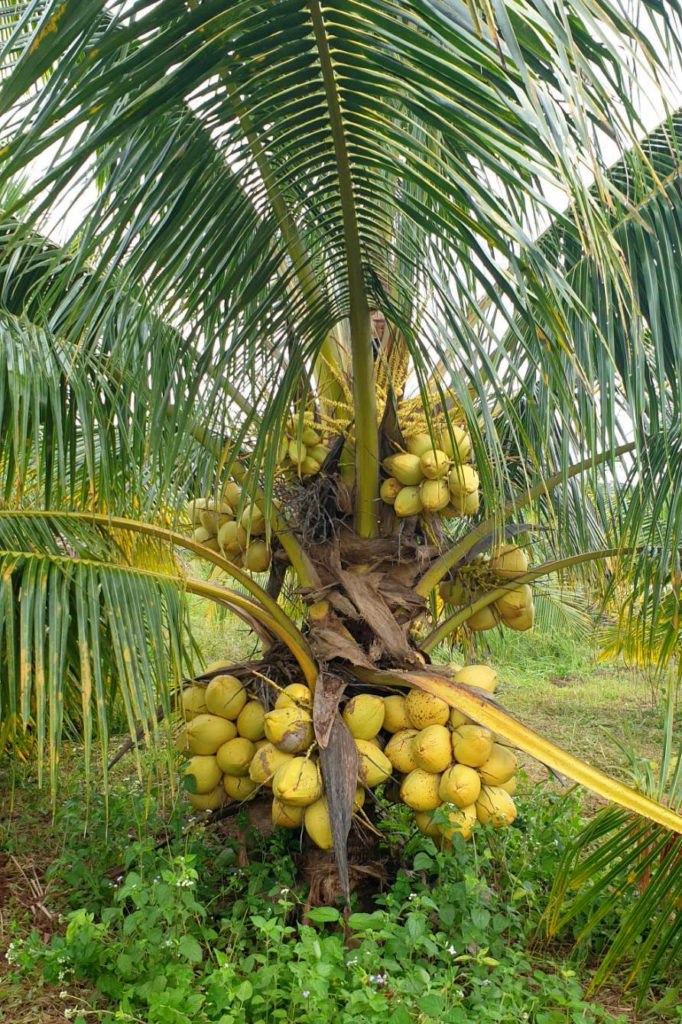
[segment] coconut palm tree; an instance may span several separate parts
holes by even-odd
[[[56,781],[60,738],[70,723],[85,736],[87,762],[95,733],[107,758],[108,708],[119,694],[131,729],[152,734],[188,664],[186,595],[194,594],[234,610],[264,639],[261,674],[306,680],[315,690],[314,723],[341,871],[356,782],[357,754],[337,711],[343,690],[420,688],[664,831],[682,832],[680,816],[540,738],[483,694],[453,682],[428,662],[439,643],[471,640],[471,629],[508,591],[483,557],[505,540],[542,530],[556,556],[515,578],[514,587],[608,559],[645,561],[653,590],[664,588],[678,562],[682,517],[668,484],[679,471],[680,287],[678,121],[672,118],[642,145],[634,85],[656,90],[676,56],[677,11],[648,3],[646,32],[607,0],[575,0],[555,10],[525,2],[227,2],[223,0],[27,0],[5,6],[2,17],[2,217],[0,403],[2,473],[0,643],[4,727],[29,725]],[[447,518],[414,503],[401,518],[380,495],[383,464],[417,435],[445,448],[451,481],[463,475],[469,437],[483,499],[466,508],[456,487],[447,498]],[[273,567],[263,586],[208,531],[188,536],[186,502],[209,498],[201,511],[243,523],[247,536],[263,530]],[[619,489],[625,472],[637,497],[627,515],[605,515],[605,495]],[[183,549],[234,581],[189,577],[176,554]],[[666,549],[652,560],[645,529],[666,506]],[[304,610],[295,621],[277,600],[287,587]],[[630,151],[609,170],[604,137]]]

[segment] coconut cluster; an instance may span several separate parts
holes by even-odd
[[[487,559],[482,557],[473,567],[476,571],[473,576],[475,583],[470,585],[461,577],[442,582],[439,587],[440,598],[446,603],[456,607],[468,606],[480,593],[482,580],[491,590],[504,588],[505,592],[492,603],[477,611],[466,620],[466,625],[473,631],[485,631],[501,623],[514,631],[526,631],[534,625],[535,609],[531,587],[527,584],[519,584],[513,582],[528,572],[529,565],[526,553],[518,545],[506,544],[496,548]]]
[[[387,477],[381,485],[380,496],[385,503],[392,506],[397,517],[404,517],[423,514],[438,514],[444,517],[469,516],[477,513],[480,503],[479,476],[475,468],[468,464],[472,449],[470,437],[463,429],[453,426],[436,434],[418,433],[406,439],[406,451],[390,456],[382,461]]]
[[[347,701],[341,715],[354,739],[358,755],[358,776],[353,812],[361,810],[366,792],[393,777],[400,777],[400,800],[413,810],[416,824],[425,833],[447,843],[457,832],[467,840],[477,822],[491,822],[496,828],[511,824],[516,814],[513,798],[517,763],[512,749],[497,741],[493,734],[452,709],[442,699],[414,689],[405,696],[360,694]],[[272,791],[272,825],[293,829],[304,828],[313,842],[324,851],[334,847],[329,810],[314,740],[311,690],[304,684],[294,683],[283,689],[269,712],[234,675],[220,673],[206,686],[194,684],[183,691],[182,703],[186,725],[178,746],[191,754],[183,772],[191,778],[189,799],[194,809],[216,809],[228,802],[251,800],[263,787]],[[495,692],[497,674],[485,666],[470,666],[453,672],[453,681]],[[442,807],[446,813],[445,821],[432,821],[435,810]]]
[[[271,551],[264,538],[266,523],[262,510],[256,502],[243,502],[241,489],[237,483],[228,482],[223,490],[221,499],[217,500],[209,497],[200,497],[189,503],[187,511],[194,528],[193,535],[194,540],[215,552],[219,552],[236,565],[253,572],[266,572],[270,566]]]
[[[309,425],[304,425],[300,431],[298,422],[290,421],[287,425],[285,436],[281,439],[278,451],[277,462],[285,476],[289,475],[301,477],[310,476],[317,474],[328,455],[330,450],[324,442],[322,432]]]

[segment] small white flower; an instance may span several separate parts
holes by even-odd
[[[408,897],[408,901],[413,901],[411,900],[415,899],[417,894],[413,892],[411,892]]]
[[[74,1008],[65,1008],[64,1015],[67,1020],[71,1020],[76,1016],[77,1010]]]
[[[461,990],[457,990],[457,996],[461,999],[465,998],[464,997],[464,991],[460,989]]]
[[[457,951],[453,944],[449,944],[447,951],[451,954],[449,955],[455,956],[457,953]]]
[[[310,991],[308,990],[303,990],[302,993],[302,997],[307,999],[310,995]]]
[[[283,895],[287,894],[291,891],[289,887],[284,887],[280,889],[280,894]]]
[[[352,966],[358,963],[358,957],[354,957],[346,961],[346,966]]]
[[[484,979],[481,983],[482,986],[487,986],[491,983],[489,979]]]
[[[68,998],[69,993],[65,990],[61,990],[63,991],[60,991],[59,996],[60,999],[64,999]]]

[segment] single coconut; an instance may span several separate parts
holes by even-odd
[[[229,671],[233,666],[233,661],[216,660],[209,663],[206,667],[203,674],[206,675],[219,673],[223,674]]]
[[[407,711],[405,698],[401,695],[391,695],[384,698],[384,707],[385,711],[384,716],[383,729],[390,733],[394,734],[402,730],[411,728],[412,724]]]
[[[200,527],[200,512],[206,508],[206,499],[200,497],[188,502],[185,507],[187,515],[191,523],[195,527]]]
[[[311,690],[307,685],[299,683],[293,683],[285,687],[279,694],[274,705],[276,710],[283,707],[298,706],[305,708],[312,708],[313,699]]]
[[[453,708],[450,713],[450,724],[452,729],[456,729],[465,724],[475,724],[472,719],[459,711]]]
[[[492,693],[496,692],[498,677],[497,672],[493,669],[484,665],[469,665],[451,672],[451,677],[453,682],[468,686],[473,686],[485,691]]]
[[[478,725],[465,725],[458,728],[452,735],[452,742],[454,755],[457,762],[476,768],[485,763],[492,751],[493,743],[493,738],[490,731]]]
[[[181,697],[182,707],[185,721],[189,722],[197,715],[207,713],[206,695],[207,687],[196,684],[192,685],[183,689]]]
[[[413,753],[418,768],[434,773],[441,773],[451,764],[452,758],[451,732],[444,725],[431,725],[418,732],[413,741]]]
[[[498,611],[504,620],[515,618],[522,614],[524,610],[532,604],[533,599],[532,590],[528,584],[522,584],[515,587],[496,600],[495,604]]]
[[[232,481],[228,481],[223,488],[223,501],[229,505],[233,512],[237,511],[241,500],[242,492],[241,487],[236,483]]]
[[[434,448],[433,440],[430,434],[426,433],[421,433],[406,439],[406,445],[408,452],[421,458],[422,455]]]
[[[422,482],[419,489],[419,495],[424,512],[434,513],[438,512],[447,506],[450,499],[450,495],[447,481],[440,479],[429,479]]]
[[[322,796],[323,786],[318,764],[307,757],[294,757],[288,762],[282,765],[276,772],[272,782],[273,795],[287,804],[298,806],[307,806],[313,803]]]
[[[265,533],[266,527],[266,521],[262,510],[254,503],[250,503],[243,510],[240,522],[247,535],[251,537]]]
[[[197,810],[215,810],[220,808],[225,801],[225,795],[223,787],[220,783],[208,793],[203,794],[195,793],[189,793],[188,798],[191,805]]]
[[[503,579],[513,579],[528,572],[528,560],[524,551],[517,545],[500,545],[493,553],[490,558],[489,567],[497,576]]]
[[[267,740],[264,745],[256,750],[249,767],[249,777],[257,784],[270,784],[273,777],[278,768],[293,759],[293,755],[280,750]]]
[[[414,813],[414,820],[420,832],[434,839],[441,839],[441,834],[440,829],[433,821],[433,811],[419,811]]]
[[[327,798],[322,797],[312,804],[306,807],[303,816],[304,827],[312,841],[322,850],[333,850],[333,838]]]
[[[356,738],[369,740],[376,736],[382,728],[385,712],[384,701],[382,697],[368,694],[359,694],[351,699],[345,706],[342,716],[344,721],[352,735]]]
[[[320,463],[310,455],[308,455],[299,464],[298,468],[301,475],[308,476],[316,475],[320,469]]]
[[[218,532],[223,523],[228,521],[228,518],[224,515],[221,516],[220,512],[213,508],[201,510],[199,516],[202,526],[211,536],[215,536]],[[230,511],[230,519],[231,517],[231,509]]]
[[[225,523],[221,526],[218,535],[218,542],[222,550],[232,555],[238,555],[246,548],[247,542],[247,534],[243,527],[233,520]]]
[[[240,735],[254,742],[264,737],[264,725],[265,709],[263,704],[258,700],[249,700],[242,709],[237,719],[237,729]]]
[[[396,498],[403,486],[395,477],[390,477],[383,481],[380,488],[380,497],[388,505],[394,505]]]
[[[193,532],[193,540],[197,543],[205,545],[212,539],[213,535],[211,531],[202,526],[198,526]]]
[[[405,699],[407,712],[412,726],[419,730],[435,724],[444,725],[448,722],[450,711],[449,705],[441,699],[429,693],[415,688],[409,691]]]
[[[308,426],[303,428],[301,438],[304,444],[309,447],[313,447],[319,444],[321,439],[319,433],[313,428]]]
[[[447,816],[447,824],[440,824],[439,829],[443,837],[447,842],[451,843],[455,835],[460,834],[464,840],[468,840],[471,836],[473,828],[477,825],[477,811],[475,806],[466,806],[466,807],[449,810],[446,812]]]
[[[443,773],[439,787],[439,796],[443,802],[453,804],[459,808],[469,807],[475,803],[479,796],[481,788],[481,780],[476,770],[463,764],[455,764]]]
[[[206,756],[196,755],[190,758],[183,770],[183,777],[188,780],[187,791],[193,793],[206,794],[212,791],[219,783],[222,772],[215,756],[210,755]]]
[[[446,602],[456,606],[465,604],[468,600],[468,591],[464,585],[456,581],[445,581],[439,585],[439,592],[442,599]]]
[[[206,689],[206,705],[209,712],[227,719],[236,720],[247,700],[247,692],[239,680],[234,676],[225,674],[215,676],[208,685]]]
[[[303,819],[304,808],[290,805],[286,805],[275,797],[272,802],[272,820],[273,826],[286,828],[295,829],[301,826]]]
[[[314,738],[311,714],[307,710],[292,705],[288,707],[276,708],[265,715],[264,726],[266,738],[281,750],[291,753],[297,753],[306,749],[310,746]]]
[[[398,517],[405,517],[414,516],[420,514],[423,509],[419,487],[415,486],[403,486],[397,496],[393,505],[395,513]]]
[[[395,477],[399,482],[405,486],[415,486],[419,484],[423,477],[420,457],[409,453],[404,453],[391,456],[383,460],[383,466],[389,475]]]
[[[498,788],[505,790],[509,795],[514,795],[517,789],[517,777],[518,776],[514,775],[504,783],[500,784]]]
[[[221,745],[237,736],[237,729],[234,723],[218,716],[207,714],[198,714],[187,725],[186,729],[188,746],[193,754],[202,755],[208,755],[215,754]]]
[[[489,758],[477,769],[484,784],[491,786],[500,786],[511,778],[518,769],[518,763],[516,757],[511,749],[498,743],[494,743]]]
[[[467,619],[466,624],[470,630],[475,632],[480,631],[485,631],[495,627],[499,621],[499,617],[493,605],[489,605],[482,608]]]
[[[253,799],[257,793],[259,787],[247,777],[243,776],[226,775],[223,776],[223,787],[227,796],[236,801],[241,801]]]
[[[418,768],[406,775],[401,786],[400,795],[402,802],[416,811],[426,811],[433,810],[441,804],[439,793],[440,776],[436,774]]]
[[[402,773],[407,773],[418,767],[415,757],[413,745],[414,738],[419,734],[417,730],[409,728],[400,730],[392,736],[385,748],[385,754],[396,771]]]
[[[222,744],[215,755],[219,766],[224,773],[234,776],[247,776],[249,772],[249,767],[255,752],[254,744],[247,738],[239,736]]]
[[[520,615],[514,617],[509,619],[504,619],[504,625],[513,630],[518,631],[525,631],[530,629],[534,626],[535,612],[534,604],[532,604],[522,611]]]
[[[449,475],[449,486],[452,497],[473,494],[478,492],[480,480],[478,473],[474,468],[468,465],[456,465],[451,468]]]
[[[270,565],[271,559],[271,550],[267,544],[261,540],[254,540],[249,543],[244,554],[243,564],[246,569],[252,572],[261,573],[267,571]]]
[[[371,740],[357,739],[355,741],[358,752],[358,775],[360,780],[365,786],[372,788],[380,784],[390,777],[392,770],[392,765],[385,753],[375,746]]]
[[[475,515],[478,511],[480,506],[480,492],[477,490],[470,493],[453,494],[451,489],[451,501],[449,506],[441,512],[441,516],[445,516],[449,509],[452,508],[452,517],[467,516]]]
[[[447,477],[451,461],[448,456],[444,451],[437,449],[429,449],[420,458],[420,465],[423,476],[430,480],[435,480]]]
[[[297,440],[293,440],[289,442],[288,449],[288,454],[291,462],[298,466],[307,456],[307,449],[304,443]]]
[[[361,809],[365,802],[365,790],[361,786],[357,786],[355,792],[353,804],[353,811],[354,813]]]
[[[492,823],[493,827],[498,828],[511,825],[516,817],[516,807],[510,794],[500,787],[483,785],[476,807],[477,818],[483,824]]]
[[[450,458],[454,458],[461,463],[466,461],[470,457],[472,448],[471,438],[465,430],[451,423],[451,433],[447,428],[441,431],[439,442],[441,450],[445,452]]]
[[[313,459],[321,466],[325,461],[329,455],[330,449],[323,444],[317,444],[309,449],[307,457]]]

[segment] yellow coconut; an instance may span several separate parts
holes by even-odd
[[[473,828],[477,825],[477,812],[475,806],[471,805],[460,808],[448,810],[446,813],[447,819],[447,824],[440,824],[439,829],[443,837],[446,841],[451,843],[455,835],[460,834],[464,840],[468,840],[471,836]]]
[[[293,440],[289,442],[288,449],[288,454],[292,463],[299,465],[307,457],[307,449],[305,445],[297,440]]]
[[[211,531],[202,526],[200,526],[193,530],[193,540],[197,543],[205,545],[211,540],[214,535]]]
[[[466,624],[471,631],[484,631],[495,627],[499,621],[499,616],[493,605],[489,605],[482,608],[467,619]]]
[[[478,725],[465,725],[458,728],[452,735],[452,742],[454,755],[457,762],[476,768],[485,763],[492,751],[493,743],[493,738],[490,731]]]
[[[415,769],[405,776],[400,791],[400,800],[415,811],[426,811],[433,810],[440,805],[441,801],[439,791],[440,776],[422,769]]]
[[[248,545],[244,554],[243,565],[248,571],[260,573],[268,570],[271,560],[271,551],[268,545],[262,540],[253,540]]]
[[[391,695],[384,698],[384,706],[385,712],[384,716],[383,729],[390,733],[394,734],[402,730],[411,728],[412,724],[407,711],[405,697],[398,695]]]
[[[241,500],[242,492],[241,487],[236,483],[232,481],[228,481],[223,488],[223,501],[230,506],[233,512],[237,511]]]
[[[321,439],[319,433],[313,428],[308,426],[303,428],[301,438],[304,444],[309,447],[312,447],[319,444]]]
[[[266,738],[281,750],[291,753],[298,753],[308,748],[313,741],[314,736],[311,715],[306,709],[292,706],[276,708],[265,715],[264,726]]]
[[[198,528],[200,525],[200,512],[205,509],[207,503],[206,499],[200,497],[188,502],[185,507],[188,518],[194,527]]]
[[[528,560],[526,554],[518,545],[506,544],[498,547],[491,556],[489,564],[490,569],[499,577],[503,579],[513,579],[528,572]]]
[[[458,729],[461,725],[470,724],[475,724],[472,719],[457,710],[453,708],[450,713],[450,724],[453,729]]]
[[[497,671],[485,665],[469,665],[451,672],[451,677],[454,682],[464,685],[477,687],[478,689],[493,693],[496,691],[498,679]]]
[[[309,448],[307,458],[313,458],[320,466],[324,463],[330,452],[329,448],[323,444],[317,444]]]
[[[441,449],[451,458],[456,458],[460,463],[465,461],[470,457],[472,446],[470,436],[461,428],[455,425],[451,425],[452,437],[449,430],[445,429],[441,431],[439,442]]]
[[[257,784],[270,784],[273,777],[278,768],[293,759],[293,754],[278,750],[272,743],[266,741],[263,746],[256,750],[249,767],[249,777]]]
[[[303,816],[304,808],[290,805],[286,805],[275,797],[272,802],[272,820],[273,826],[294,829],[299,828],[303,821]]]
[[[426,451],[420,458],[421,469],[423,476],[430,480],[435,480],[447,477],[451,463],[450,459],[444,451],[437,449],[432,449]]]
[[[225,515],[221,515],[215,508],[201,510],[199,514],[201,525],[211,536],[217,535],[223,523],[228,521]],[[231,519],[231,511],[230,516]]]
[[[236,801],[242,801],[252,799],[256,796],[259,787],[247,777],[243,776],[226,775],[223,776],[223,787],[227,796]]]
[[[521,614],[513,618],[503,620],[505,626],[516,631],[525,631],[530,629],[534,626],[535,610],[533,603],[530,606],[523,610]]]
[[[218,534],[218,541],[221,548],[230,555],[238,555],[246,548],[247,540],[247,534],[243,527],[234,520],[223,523]]]
[[[356,738],[369,740],[376,736],[382,728],[385,712],[384,701],[382,697],[369,694],[359,694],[351,699],[344,708],[342,717],[352,735]]]
[[[396,498],[403,486],[395,477],[390,477],[383,481],[380,488],[380,497],[388,505],[394,505]]]
[[[388,474],[396,478],[399,482],[405,486],[416,486],[421,482],[423,475],[420,457],[409,453],[404,453],[391,456],[383,460],[383,465]]]
[[[204,671],[204,675],[215,674],[223,674],[229,671],[233,666],[233,661],[218,660],[208,663]]]
[[[266,523],[263,512],[256,503],[250,503],[244,509],[242,513],[240,522],[242,527],[246,531],[248,536],[256,536],[265,533],[266,527]]]
[[[514,795],[517,789],[517,777],[518,776],[514,775],[504,783],[500,784],[498,788],[505,790],[509,795]]]
[[[427,433],[421,433],[406,439],[406,445],[408,452],[419,457],[434,448],[433,438]]]
[[[481,779],[475,769],[463,764],[455,764],[444,772],[439,787],[439,793],[441,800],[445,803],[450,803],[459,808],[467,807],[473,805],[479,796],[481,788]]]
[[[210,755],[206,756],[196,755],[191,757],[183,770],[183,776],[188,779],[188,791],[199,794],[206,794],[212,791],[219,783],[222,772],[215,756]]]
[[[206,688],[206,705],[209,712],[227,719],[236,720],[247,700],[247,692],[239,680],[234,676],[226,674],[215,676]]]
[[[452,755],[451,732],[444,725],[432,725],[418,732],[413,741],[413,753],[418,768],[434,773],[441,773],[452,763]]]
[[[305,459],[299,464],[299,471],[302,476],[311,476],[317,474],[320,469],[320,463],[308,454]]]
[[[451,495],[456,496],[475,494],[479,488],[480,479],[476,470],[472,467],[468,465],[456,465],[451,468],[449,475],[449,484]]]
[[[419,735],[417,730],[409,728],[398,731],[393,735],[387,744],[384,752],[396,771],[402,773],[407,773],[418,767],[415,757],[413,745],[414,738]]]
[[[304,827],[309,836],[318,847],[324,850],[333,850],[333,839],[327,797],[322,797],[306,807],[303,816]]]
[[[207,714],[201,714],[194,717],[187,725],[186,729],[188,746],[193,754],[202,755],[208,755],[215,754],[221,745],[237,736],[237,729],[234,723],[218,716]]]
[[[355,739],[356,746],[358,751],[358,777],[365,786],[372,788],[380,784],[390,777],[392,770],[391,762],[385,754],[371,740]]]
[[[467,588],[460,583],[455,581],[445,581],[439,585],[439,592],[442,599],[448,603],[457,606],[465,604],[468,600],[469,596]]]
[[[219,766],[224,773],[234,776],[248,776],[250,764],[255,754],[254,744],[248,739],[241,736],[237,737],[224,743],[217,751],[216,758]]]
[[[185,721],[191,721],[197,714],[205,714],[208,710],[206,702],[206,687],[196,684],[189,686],[182,690],[181,700]]]
[[[263,704],[258,700],[249,700],[242,709],[237,719],[237,729],[240,735],[254,742],[264,737],[264,723],[265,709]]]
[[[447,506],[450,499],[450,495],[447,481],[440,479],[423,480],[419,488],[419,495],[424,512],[434,513],[438,512]]]
[[[225,801],[225,793],[222,785],[219,783],[215,788],[208,793],[202,794],[188,794],[189,801],[193,808],[197,810],[215,810],[220,808]]]
[[[395,513],[398,517],[405,517],[414,516],[420,514],[423,509],[420,493],[420,488],[417,486],[403,486],[396,497],[393,505]]]
[[[433,821],[433,811],[418,811],[414,813],[414,819],[419,831],[425,835],[435,839],[441,839],[441,834],[440,829]]]
[[[489,786],[499,786],[508,781],[518,769],[518,764],[515,754],[509,747],[494,743],[489,757],[478,769],[482,782]]]
[[[275,709],[293,706],[299,706],[305,708],[312,708],[313,698],[310,688],[304,684],[298,683],[293,683],[285,687],[279,694],[274,705]]]
[[[361,786],[357,786],[355,792],[353,804],[353,811],[354,813],[361,809],[365,802],[365,790]]]
[[[407,712],[412,726],[419,730],[435,724],[444,725],[448,722],[450,711],[449,705],[438,697],[415,688],[409,691],[405,699]]]
[[[498,611],[503,619],[512,619],[522,614],[524,610],[532,604],[533,597],[531,587],[527,584],[521,584],[510,590],[503,596],[497,599],[495,603]]]
[[[272,782],[273,795],[283,802],[296,806],[307,806],[313,803],[322,796],[323,788],[322,779],[318,764],[309,758],[303,757],[295,757],[277,769]]]
[[[449,517],[470,516],[474,515],[478,512],[480,505],[480,492],[477,490],[470,493],[453,494],[451,489],[451,501],[449,506],[441,512],[441,516]]]
[[[512,824],[516,816],[516,807],[510,794],[500,787],[486,786],[484,785],[475,806],[478,819],[482,824],[492,823],[495,828],[500,828]]]

